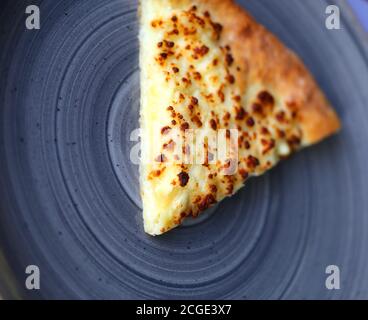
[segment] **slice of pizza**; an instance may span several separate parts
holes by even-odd
[[[141,0],[140,17],[141,119],[141,154],[140,179],[145,231],[152,235],[159,235],[179,225],[185,217],[196,215],[240,189],[249,177],[260,175],[297,150],[315,143],[339,130],[340,126],[339,119],[312,77],[298,57],[240,7],[231,0]]]

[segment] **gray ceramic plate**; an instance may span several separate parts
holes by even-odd
[[[0,214],[1,282],[4,297],[43,298],[208,298],[296,298],[368,298],[368,106],[368,53],[366,40],[358,29],[344,1],[335,1],[341,8],[341,30],[326,30],[325,25],[325,7],[334,1],[316,0],[244,0],[239,2],[300,55],[314,75],[342,118],[343,130],[339,135],[300,153],[262,177],[250,181],[240,193],[218,205],[213,213],[155,239],[143,233],[137,176],[138,168],[129,162],[129,150],[137,143],[130,140],[129,133],[138,126],[139,84],[136,0],[32,1],[40,6],[41,30],[25,29],[25,1],[1,1],[0,22],[0,178],[1,210]],[[36,264],[41,272],[41,289],[29,291],[25,287],[25,267]],[[325,285],[326,269],[330,264],[340,267],[340,290],[328,290]]]

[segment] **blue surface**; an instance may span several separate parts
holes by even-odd
[[[137,0],[65,0],[55,1],[33,0],[32,4],[39,4],[42,17],[40,31],[24,30],[24,0],[1,0],[0,8],[0,281],[11,288],[2,291],[2,297],[122,299],[126,298],[157,299],[175,298],[208,299],[214,298],[259,299],[329,299],[368,298],[368,146],[367,142],[368,130],[368,52],[354,26],[346,0],[332,0],[341,7],[343,27],[337,32],[325,28],[325,7],[331,0],[237,0],[257,19],[300,55],[342,118],[343,128],[338,135],[299,153],[262,177],[252,180],[235,196],[220,203],[211,217],[197,224],[176,229],[161,237],[151,238],[143,232],[138,190],[138,168],[127,159],[135,142],[130,141],[130,131],[138,126],[139,95]],[[29,291],[25,287],[25,267],[32,264],[40,267],[42,289]],[[341,271],[341,290],[327,290],[325,269],[329,265],[338,265]],[[14,276],[5,278],[4,260]]]
[[[366,0],[349,0],[350,3],[353,9],[360,21],[363,25],[366,30],[368,31],[368,1]]]

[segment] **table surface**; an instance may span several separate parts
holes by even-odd
[[[351,4],[358,18],[367,31],[368,31],[368,1],[366,0],[348,0]],[[341,94],[341,99],[343,98],[343,94]],[[338,65],[336,63],[336,70]],[[1,261],[1,257],[0,255],[0,259]],[[341,64],[342,66],[344,65],[342,64]],[[334,67],[333,70],[335,70]],[[359,83],[359,81],[356,82]],[[0,298],[1,300],[1,296]]]
[[[355,13],[360,21],[363,25],[366,30],[368,31],[368,1],[366,0],[349,0],[350,3]]]

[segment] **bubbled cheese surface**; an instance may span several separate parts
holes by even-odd
[[[263,87],[261,83],[244,84],[241,75],[245,72],[232,54],[231,43],[226,44],[221,40],[222,28],[221,24],[214,20],[210,12],[185,4],[172,6],[169,0],[142,1],[141,6],[140,56],[141,78],[141,134],[142,160],[140,168],[144,224],[146,232],[153,235],[161,234],[180,224],[185,217],[190,215],[195,216],[225,197],[233,194],[242,186],[248,177],[261,174],[276,164],[279,160],[299,148],[302,140],[301,132],[289,108],[285,107],[270,88]],[[227,158],[222,160],[217,158],[218,148],[209,137],[219,134],[221,129],[230,146]],[[204,163],[183,163],[183,159],[197,156],[198,150],[192,148],[197,144],[203,146]],[[194,132],[191,144],[183,137],[190,132]],[[234,141],[231,129],[237,132],[236,146],[231,147]],[[184,144],[175,143],[175,138],[181,137]]]

